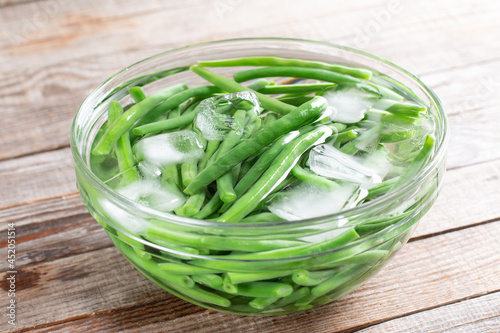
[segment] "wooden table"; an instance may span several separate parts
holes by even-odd
[[[500,332],[500,324],[500,1],[315,1],[268,1],[218,0],[202,1],[0,0],[0,212],[1,282],[0,331],[73,332],[153,331],[174,332],[374,332]],[[192,305],[163,291],[134,270],[111,243],[100,226],[89,215],[78,197],[69,145],[70,124],[79,105],[92,89],[123,67],[148,56],[176,47],[199,42],[245,36],[276,36],[305,38],[350,45],[384,57],[413,72],[438,93],[448,113],[451,133],[447,174],[442,193],[409,242],[387,267],[358,290],[336,302],[310,311],[280,317],[246,317],[217,313]],[[7,324],[8,289],[7,234],[8,223],[15,223],[16,257],[16,327]]]

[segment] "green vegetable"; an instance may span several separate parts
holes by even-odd
[[[90,159],[91,168],[109,187],[151,209],[170,201],[177,203],[161,214],[171,214],[171,222],[151,217],[133,216],[100,197],[94,190],[83,187],[89,202],[96,207],[98,221],[105,226],[113,241],[133,265],[161,287],[192,302],[217,309],[246,314],[280,314],[311,308],[342,296],[380,268],[405,241],[424,211],[423,204],[431,200],[438,183],[430,180],[421,190],[423,195],[408,199],[401,194],[402,205],[387,206],[372,215],[345,214],[343,219],[329,221],[321,216],[339,212],[328,207],[340,203],[340,211],[375,201],[406,184],[423,170],[435,152],[437,144],[428,107],[408,89],[392,79],[383,77],[367,69],[307,60],[272,57],[247,57],[237,59],[206,61],[189,67],[193,73],[212,85],[192,87],[180,83],[147,96],[139,86],[129,88],[128,92],[133,101],[123,109],[119,101],[109,101],[107,120],[97,132]],[[184,130],[196,139],[196,143],[185,141],[167,143],[157,151],[176,158],[161,164],[146,160],[137,143],[138,135],[147,137]],[[209,71],[204,67],[228,67],[258,66],[234,74],[232,79]],[[334,112],[358,112],[361,108],[363,119],[353,123],[339,123]],[[353,92],[353,98],[361,99],[357,105],[329,97],[326,90]],[[222,116],[216,122],[203,124],[207,110]],[[302,219],[305,210],[304,221],[286,221],[296,217]],[[283,85],[281,78],[294,78]],[[207,220],[202,224],[190,219]]]

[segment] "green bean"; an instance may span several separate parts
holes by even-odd
[[[265,56],[258,56],[254,57],[248,57],[236,59],[212,61],[199,62],[200,65],[210,67],[246,66],[290,66],[308,68],[317,68],[345,74],[355,77],[368,80],[372,78],[372,72],[366,69],[350,67],[336,64],[331,64],[323,62],[289,58],[284,58]]]
[[[232,283],[236,285],[243,283],[258,281],[264,280],[268,280],[290,275],[295,271],[292,270],[283,270],[279,271],[245,272],[246,273],[238,272],[227,272],[227,275]]]
[[[110,126],[114,123],[119,116],[124,112],[119,102],[115,101],[111,101],[108,107],[108,116],[107,125]]]
[[[235,193],[239,196],[246,192],[250,187],[264,172],[275,159],[276,157],[286,144],[290,142],[294,138],[302,134],[312,131],[314,127],[310,125],[309,126],[305,126],[296,131],[284,135],[277,139],[259,158],[251,168],[247,171],[243,177],[237,184],[235,188]]]
[[[313,84],[302,84],[282,85],[268,86],[258,91],[264,94],[277,94],[300,93],[309,93],[332,88],[335,87],[335,84],[329,83],[317,83]]]
[[[291,173],[297,178],[305,182],[311,183],[326,189],[336,189],[340,188],[340,185],[324,177],[319,176],[312,172],[308,170],[303,169],[297,164],[292,168]]]
[[[272,213],[268,212],[266,213],[262,213],[248,216],[240,221],[240,223],[244,223],[263,222],[267,222],[286,221],[283,219]]]
[[[299,285],[306,286],[315,286],[323,282],[329,278],[338,272],[334,270],[322,271],[314,271],[300,270],[293,273],[292,278],[295,283]]]
[[[329,255],[302,260],[292,259],[288,261],[283,259],[315,255],[323,252],[330,251],[360,237],[351,227],[338,235],[327,240],[312,244],[308,244],[286,248],[282,247],[278,249],[269,251],[240,254],[234,254],[226,255],[222,258],[230,260],[237,260],[240,262],[232,261],[218,261],[202,259],[196,259],[192,261],[193,265],[215,269],[219,269],[229,271],[239,271],[248,272],[248,264],[247,260],[252,260],[257,261],[252,263],[252,268],[257,269],[269,267],[286,267],[283,269],[293,269],[305,262],[310,262],[316,259],[320,264],[324,263],[323,259]],[[360,247],[352,250],[348,249],[332,253],[336,255],[337,260],[347,256],[352,255],[364,249]]]
[[[415,157],[410,165],[406,170],[393,185],[392,188],[396,188],[400,186],[410,179],[414,177],[423,167],[425,165],[432,155],[435,142],[435,138],[428,134],[425,139],[424,144],[418,155]]]
[[[363,273],[366,268],[366,265],[353,265],[341,271],[320,284],[311,289],[311,294],[307,297],[306,297],[294,303],[298,306],[305,305],[313,301],[313,300],[330,292],[351,280],[361,273]]]
[[[137,135],[145,135],[143,134],[162,132],[160,131],[175,129],[189,124],[193,122],[197,115],[197,109],[187,112],[180,116],[174,118],[153,122],[143,125],[137,127],[132,130]]]
[[[180,91],[186,89],[186,84],[180,84],[178,85],[166,88],[159,91],[133,106],[119,117],[111,127],[107,129],[103,136],[100,139],[92,151],[92,155],[108,155],[113,146],[120,137],[134,126],[135,122],[153,110],[159,103],[164,104],[163,102],[170,97]]]
[[[118,163],[119,172],[122,173],[122,180],[120,184],[124,186],[133,182],[140,179],[140,175],[135,167],[136,163],[132,150],[129,137],[128,132],[126,132],[119,138],[115,145],[115,151]],[[111,124],[123,114],[123,109],[119,103],[115,101],[111,101],[109,108],[109,112],[111,119],[108,116],[108,121]]]
[[[176,164],[171,164],[164,166],[162,169],[162,183],[167,186],[169,185],[167,184],[175,184],[176,187],[179,187],[180,184],[179,175],[178,169]]]
[[[270,297],[258,297],[249,302],[249,305],[253,308],[258,310],[262,310],[279,300],[282,297],[277,296],[274,296]]]
[[[284,134],[306,125],[317,118],[326,108],[327,103],[325,99],[321,97],[317,97],[310,102],[303,105],[295,110],[256,132],[252,137],[236,146],[221,156],[214,162],[210,164],[201,172],[198,175],[185,190],[185,193],[190,194],[196,193],[228,171],[234,166],[257,152],[278,137]]]
[[[225,275],[223,281],[222,290],[230,294],[236,295],[237,293],[238,295],[238,287],[232,283],[227,275]]]
[[[280,153],[275,159],[280,162],[271,165],[256,183],[241,197],[222,215],[217,219],[222,222],[236,222],[242,219],[252,211],[269,193],[276,186],[284,179],[290,170],[296,163],[298,158],[307,150],[313,146],[322,142],[333,133],[330,127],[322,126],[291,141]],[[279,123],[279,120],[268,126]]]
[[[182,186],[187,187],[192,181],[196,176],[198,171],[198,161],[194,160],[190,161],[189,161],[181,163],[181,172]]]
[[[248,85],[247,88],[248,88],[255,91],[259,91],[263,89],[269,85],[270,83],[268,80],[264,79],[258,79]]]
[[[146,99],[146,95],[142,89],[141,87],[137,86],[135,87],[129,88],[128,91],[130,95],[137,104],[145,99]]]
[[[204,219],[214,213],[222,206],[223,202],[220,198],[217,192],[216,192],[205,206],[194,216],[193,217],[197,219]]]
[[[415,117],[419,117],[420,113],[426,113],[426,107],[416,104],[405,102],[399,103],[389,99],[382,99],[378,101],[373,107],[377,109],[382,109],[390,113],[398,115],[408,116]]]
[[[178,296],[186,296],[203,303],[207,303],[212,304],[226,308],[231,306],[231,301],[228,299],[212,292],[207,291],[197,286],[190,288],[178,288],[175,284],[164,281],[166,285],[178,291],[181,294]]]
[[[276,112],[282,114],[286,114],[292,112],[295,108],[287,104],[281,102],[275,99],[250,89],[241,85],[234,81],[209,71],[199,65],[195,65],[190,67],[191,70],[206,80],[223,90],[234,93],[238,92],[247,91],[251,91],[255,93],[263,107],[268,110]]]
[[[282,98],[284,97],[278,97],[277,99],[282,102],[288,104],[288,105],[297,106],[297,107],[303,104],[308,102],[314,98],[310,96],[299,96],[297,97],[288,97]]]
[[[234,80],[239,83],[258,78],[275,77],[293,77],[298,78],[319,80],[334,83],[360,83],[361,80],[348,75],[346,75],[321,69],[315,69],[300,67],[287,67],[268,67],[252,69],[233,74]]]
[[[187,289],[194,287],[194,282],[189,276],[185,275],[181,275],[171,274],[163,271],[159,268],[157,263],[152,260],[147,260],[143,259],[138,256],[132,251],[131,252],[126,244],[120,248],[124,253],[127,258],[133,263],[139,267],[152,274],[162,281],[168,281],[173,282]]]
[[[182,206],[178,208],[174,211],[177,215],[189,217],[195,216],[200,210],[203,205],[206,195],[205,191],[201,191],[199,192],[194,194],[190,196]]]
[[[389,190],[398,179],[398,177],[395,177],[378,184],[368,190],[368,194],[365,199],[368,200],[385,193]]]
[[[223,283],[223,279],[219,276],[214,274],[204,274],[202,275],[196,275],[192,276],[192,279],[197,283],[208,286],[208,287],[215,288],[221,287]]]
[[[171,274],[184,275],[193,275],[208,274],[221,273],[221,271],[214,270],[201,267],[194,266],[186,264],[176,263],[159,263],[158,266],[161,270]]]
[[[264,127],[277,120],[279,118],[276,115],[276,114],[269,112],[271,113],[267,113],[263,118],[261,126],[263,126]]]
[[[285,297],[289,295],[293,292],[292,286],[288,284],[277,282],[251,282],[247,283],[237,284],[236,294],[249,297]]]
[[[199,163],[199,170],[203,170],[209,162],[214,156],[220,144],[220,141],[216,140],[211,140],[207,142],[205,153]]]
[[[292,303],[294,303],[310,294],[310,288],[308,287],[301,287],[293,292],[293,293],[286,297],[282,298],[275,303],[273,304],[273,308],[279,308],[283,307]]]
[[[176,107],[190,99],[194,97],[199,98],[204,98],[211,97],[215,94],[221,93],[224,91],[214,86],[202,86],[200,87],[193,88],[178,92],[174,95],[171,96],[164,102],[158,105],[141,119],[137,122],[136,127],[155,121],[159,117],[166,112]]]
[[[224,202],[225,203],[230,203],[236,200],[237,196],[234,189],[232,179],[232,175],[228,172],[220,177],[216,180],[217,186],[217,193],[219,194],[220,200]]]
[[[292,240],[282,240],[248,239],[236,237],[208,236],[171,230],[152,225],[147,228],[147,236],[159,239],[164,239],[170,242],[184,246],[204,247],[216,250],[235,250],[248,252],[269,251],[290,247],[303,246],[305,242]]]
[[[179,106],[174,108],[169,112],[168,117],[168,119],[172,119],[176,118],[180,116],[182,112],[181,111],[181,107]]]

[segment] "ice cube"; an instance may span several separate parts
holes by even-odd
[[[198,107],[199,110],[196,119],[196,126],[200,131],[206,140],[223,140],[225,136],[230,130],[243,131],[243,127],[237,128],[233,117],[231,116],[236,108],[242,109],[246,110],[250,121],[254,119],[260,112],[259,103],[255,94],[248,91],[222,95],[206,99],[201,102]]]
[[[139,235],[145,232],[147,224],[145,220],[130,214],[108,200],[104,199],[99,199],[99,204],[104,212],[105,218],[108,221],[113,225],[131,234]]]
[[[311,150],[309,157],[309,166],[312,171],[317,174],[324,177],[356,183],[366,188],[371,188],[376,184],[381,182],[383,178],[379,173],[378,166],[375,167],[377,154],[373,156],[373,161],[367,158],[366,160],[358,157],[349,155],[342,152],[329,145],[322,144],[317,146]],[[380,167],[385,173],[383,176],[388,172],[386,164]]]
[[[116,191],[127,198],[140,204],[164,212],[171,212],[183,204],[187,198],[176,188],[167,188],[161,185],[160,180],[152,180],[139,180],[118,189]],[[97,200],[101,207],[106,218],[114,225],[132,234],[140,234],[146,231],[147,221],[138,215],[133,215],[123,209],[117,205],[106,199],[101,198]]]
[[[137,167],[140,172],[140,173],[144,179],[155,180],[153,179],[158,179],[161,177],[162,173],[161,169],[155,164],[153,164],[147,161],[142,161],[138,163]]]
[[[353,184],[346,183],[341,186],[328,189],[307,183],[301,183],[301,184],[286,190],[283,195],[272,201],[268,206],[269,210],[276,215],[286,220],[290,221],[317,217],[336,213],[342,210],[355,191],[357,186]]]
[[[373,99],[371,95],[355,88],[348,88],[344,89],[329,90],[322,96],[328,100],[328,106],[331,110],[330,120],[345,123],[356,123],[363,119],[367,111],[374,103]]]
[[[201,158],[203,151],[203,146],[199,139],[198,135],[194,132],[190,130],[182,130],[182,131],[157,135],[141,139],[134,147],[134,151],[139,161],[143,160],[161,167],[166,165],[175,164],[191,160],[195,160]]]
[[[185,197],[178,189],[172,188],[167,188],[161,185],[160,180],[139,180],[117,190],[117,192],[126,197],[145,206],[147,206],[163,212],[169,212],[174,210],[184,203]]]

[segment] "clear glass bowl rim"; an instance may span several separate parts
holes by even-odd
[[[349,47],[326,42],[303,39],[270,37],[263,38],[242,38],[219,40],[188,45],[163,52],[141,60],[123,69],[109,78],[87,96],[74,117],[71,129],[71,148],[75,165],[85,176],[85,180],[94,188],[106,198],[112,198],[113,202],[130,211],[141,211],[152,218],[190,227],[198,227],[205,228],[209,227],[222,228],[261,228],[281,226],[286,227],[292,227],[302,225],[311,225],[338,220],[344,218],[361,216],[374,207],[391,201],[405,193],[428,178],[432,176],[437,167],[445,158],[448,139],[448,131],[447,118],[440,101],[436,94],[412,73],[387,60],[366,52]],[[286,41],[302,43],[311,43],[339,49],[374,59],[389,66],[412,79],[427,96],[434,105],[441,122],[440,137],[437,148],[431,159],[419,173],[400,187],[389,194],[382,196],[362,205],[333,214],[313,218],[294,221],[259,222],[253,223],[226,223],[183,217],[159,211],[139,204],[119,194],[108,187],[98,177],[93,174],[78,150],[75,136],[78,132],[77,119],[94,95],[98,94],[102,89],[107,88],[107,84],[113,79],[133,67],[153,59],[181,50],[203,46],[237,42],[243,41]],[[400,226],[399,222],[395,227]]]

